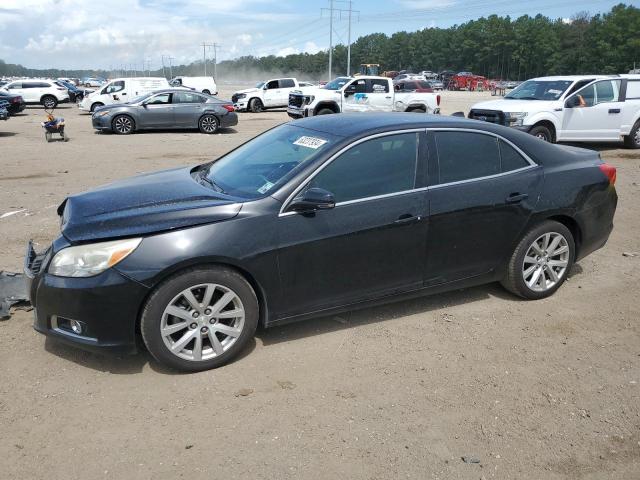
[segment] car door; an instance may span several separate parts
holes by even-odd
[[[288,211],[286,202],[279,217],[278,230],[278,259],[283,297],[283,317],[292,316],[421,287],[426,256],[426,190],[421,185],[417,155],[419,132],[378,135],[355,143],[317,171],[292,197],[298,196],[308,188],[322,188],[333,193],[336,203],[332,210],[319,210],[310,216]]]
[[[429,216],[428,257],[425,275],[425,285],[430,286],[485,274],[497,268],[512,252],[515,243],[522,234],[536,204],[542,176],[541,169],[510,143],[488,132],[468,130],[436,129],[428,132],[429,170]]]
[[[591,140],[604,141],[608,140],[615,141],[620,139],[620,133],[622,125],[624,102],[621,96],[621,79],[607,79],[597,81],[580,89],[570,96],[565,103],[561,140]]]
[[[263,98],[265,107],[272,107],[282,105],[286,105],[286,101],[281,104],[280,99],[281,93],[278,80],[272,80],[266,83]]]
[[[367,93],[367,81],[364,79],[356,78],[344,87],[343,91],[342,106],[342,112],[362,112],[369,109],[369,97]]]
[[[290,79],[279,79],[279,86],[278,105],[283,105],[283,106],[288,104],[289,93],[296,88],[295,81],[289,78]]]
[[[169,128],[173,127],[175,123],[174,116],[174,108],[171,102],[171,93],[165,92],[163,93],[159,93],[146,100],[140,114],[141,128],[147,128],[151,127],[156,128]]]
[[[369,97],[369,111],[392,111],[393,101],[393,92],[390,92],[389,85],[389,81],[385,79],[367,79],[367,93]]]
[[[174,123],[176,127],[189,128],[195,128],[198,126],[198,122],[204,110],[204,106],[207,98],[197,93],[184,91],[186,92],[174,92],[172,96],[173,111],[174,117]]]

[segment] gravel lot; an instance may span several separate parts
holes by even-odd
[[[535,302],[522,301],[493,285],[388,305],[259,332],[242,358],[218,370],[181,376],[161,369],[146,353],[124,358],[98,356],[51,342],[31,329],[31,312],[18,311],[0,327],[0,479],[64,479],[265,478],[358,479],[407,478],[640,479],[640,152],[598,145],[605,160],[617,167],[619,203],[615,228],[607,246],[576,265],[568,282],[552,298]],[[68,194],[141,172],[207,161],[276,124],[289,120],[284,111],[240,115],[239,126],[211,137],[188,131],[136,134],[125,137],[93,133],[89,116],[68,105],[55,111],[66,119],[70,142],[46,144],[40,124],[45,114],[36,106],[0,125],[0,212],[25,210],[0,220],[0,270],[20,271],[26,241],[33,237],[41,249],[59,233],[55,208]],[[488,93],[444,92],[443,113],[465,110]],[[220,95],[228,98],[233,88],[229,86]]]

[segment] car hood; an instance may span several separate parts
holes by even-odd
[[[58,214],[62,216],[61,229],[64,236],[71,242],[80,242],[102,239],[141,235],[215,222],[232,218],[238,214],[242,205],[238,200],[216,192],[210,188],[195,181],[191,174],[192,168],[181,168],[146,174],[118,181],[80,194],[69,196],[58,208]]]
[[[500,110],[506,112],[525,112],[535,108],[536,109],[543,110],[557,106],[558,101],[525,100],[518,100],[500,99],[498,100],[494,100],[477,103],[473,105],[472,109]]]
[[[260,91],[261,91],[261,89],[253,88],[248,88],[250,89],[245,89],[236,91],[235,94],[243,94],[256,93]]]

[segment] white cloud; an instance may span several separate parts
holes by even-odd
[[[395,0],[403,7],[409,9],[441,9],[445,7],[450,6],[457,3],[457,0]]]

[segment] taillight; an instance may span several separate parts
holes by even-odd
[[[234,111],[234,106],[232,105],[228,105],[224,104],[226,105],[222,105],[227,111],[232,112]]]
[[[609,180],[610,185],[614,185],[616,181],[616,169],[615,167],[605,163],[603,163],[599,165],[600,170],[604,173]]]
[[[436,96],[437,100],[437,105],[440,106],[441,100],[441,96],[439,95]]]

